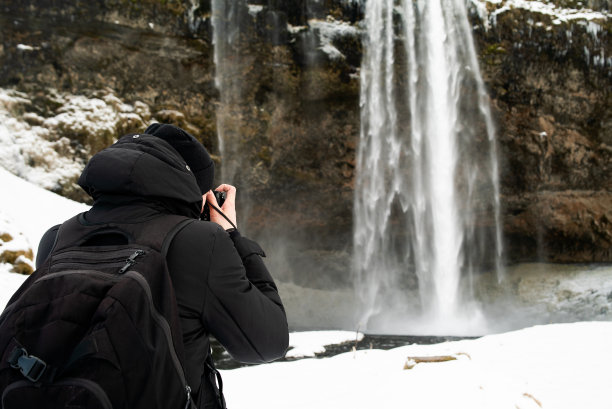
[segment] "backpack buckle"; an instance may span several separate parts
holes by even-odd
[[[47,368],[47,365],[44,361],[37,357],[32,355],[28,355],[27,351],[23,348],[15,347],[11,353],[10,353],[8,361],[11,367],[15,369],[19,369],[25,378],[33,382],[37,382],[41,377]]]

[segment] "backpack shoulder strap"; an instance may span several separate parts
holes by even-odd
[[[70,247],[82,245],[96,235],[111,234],[119,234],[123,236],[127,243],[137,243],[157,250],[165,255],[173,237],[185,226],[196,220],[188,217],[175,215],[161,215],[150,220],[134,223],[119,223],[113,222],[98,224],[87,224],[84,220],[82,213],[68,220],[60,226],[53,251],[58,251]]]
[[[56,236],[54,245],[51,252],[69,247],[78,243],[80,238],[84,237],[90,230],[88,227],[78,222],[83,214],[79,214],[69,219],[60,225]]]
[[[166,235],[162,244],[160,251],[164,258],[166,257],[169,248],[175,236],[184,228],[188,225],[196,221],[195,219],[184,219],[176,224]]]

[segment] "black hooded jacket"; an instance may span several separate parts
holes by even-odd
[[[288,330],[285,312],[275,284],[262,259],[264,253],[256,243],[240,235],[238,231],[227,232],[214,222],[194,221],[178,232],[168,249],[167,262],[177,299],[186,355],[186,376],[195,396],[205,394],[210,387],[204,381],[204,363],[209,351],[209,336],[213,335],[236,360],[249,363],[267,362],[283,356],[288,345]],[[83,215],[87,223],[141,223],[164,214],[177,214],[197,219],[200,213],[202,197],[196,181],[180,155],[165,141],[150,135],[127,135],[110,147],[96,154],[89,162],[79,180],[79,184],[95,199],[92,209]],[[44,235],[39,246],[36,264],[41,265],[52,250],[58,226],[54,226]]]

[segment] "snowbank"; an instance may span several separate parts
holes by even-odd
[[[476,340],[451,342],[433,345],[412,345],[387,351],[375,350],[356,351],[324,359],[309,359],[222,371],[227,402],[229,408],[338,409],[402,408],[505,409],[574,408],[610,409],[609,393],[612,388],[612,379],[608,374],[612,364],[612,355],[609,349],[612,342],[612,322],[581,323],[540,326],[504,334],[487,336]],[[450,355],[456,360],[437,363],[419,363],[413,369],[403,370],[407,357],[435,356]]]
[[[38,243],[46,230],[52,226],[60,223],[78,213],[88,210],[89,206],[69,200],[26,181],[14,175],[0,165],[0,185],[3,189],[2,202],[0,208],[0,235],[7,234],[11,236],[11,241],[0,241],[0,253],[6,250],[31,250],[35,258]],[[11,273],[12,265],[7,263],[0,263],[0,309],[3,309],[8,298],[17,288],[26,277]]]

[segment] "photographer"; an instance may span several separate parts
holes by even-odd
[[[214,163],[205,148],[192,136],[178,127],[167,124],[152,124],[143,134],[127,135],[112,146],[93,156],[79,179],[79,185],[95,199],[92,209],[82,215],[82,223],[90,225],[110,223],[146,223],[150,220],[165,215],[179,215],[198,220],[205,205],[210,204],[210,221],[194,220],[176,233],[167,251],[166,260],[177,302],[185,354],[185,375],[198,408],[217,408],[225,405],[215,381],[218,374],[212,365],[209,336],[214,336],[236,360],[248,363],[263,363],[282,357],[288,345],[288,330],[285,312],[274,281],[261,258],[266,256],[258,244],[242,236],[238,230],[235,210],[236,188],[225,183],[215,190],[226,195],[221,207],[211,189],[214,175]],[[38,268],[52,251],[58,229],[56,225],[42,237],[37,257]],[[101,245],[116,244],[113,237],[106,237]]]

